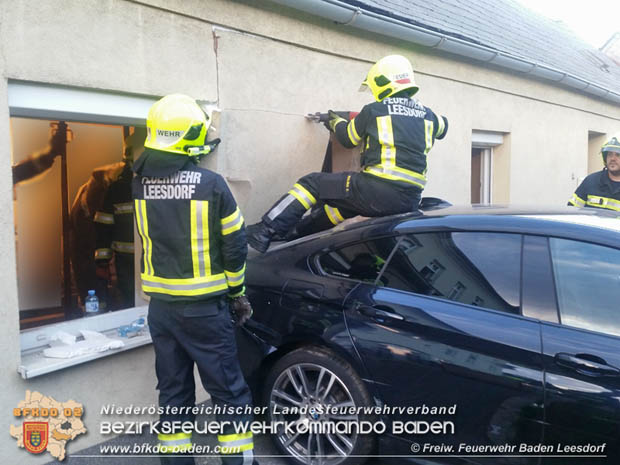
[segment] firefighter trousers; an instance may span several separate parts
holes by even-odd
[[[166,302],[152,297],[149,306],[148,321],[155,351],[159,398],[159,407],[195,407],[194,365],[196,365],[203,385],[210,395],[215,408],[238,407],[244,408],[252,404],[251,394],[240,369],[232,321],[226,297],[217,297],[211,300],[194,302]],[[216,420],[221,424],[229,422],[217,436],[223,465],[250,465],[258,463],[253,459],[253,443],[252,432],[236,433],[232,423],[251,422],[252,416],[244,412],[240,414],[216,413]],[[194,465],[194,457],[182,454],[190,451],[192,443],[190,434],[176,431],[158,435],[162,454],[161,465]],[[160,425],[172,421],[193,422],[196,417],[190,412],[184,411],[176,414],[165,411],[160,417]]]
[[[130,308],[134,306],[135,285],[134,260],[134,254],[120,253],[115,253],[115,265],[117,277],[117,285],[120,292],[120,296],[119,309]]]
[[[338,173],[311,173],[299,179],[288,193],[279,199],[261,220],[274,231],[277,236],[284,237],[295,227],[297,236],[303,236],[333,227],[346,219],[359,215],[373,217],[416,211],[419,205],[422,190],[414,186],[408,187],[399,182],[385,180],[363,172],[342,172]],[[302,219],[307,210],[311,210],[310,214]]]

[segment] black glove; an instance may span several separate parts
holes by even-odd
[[[232,299],[230,303],[230,308],[233,320],[237,326],[241,326],[252,316],[253,312],[252,306],[246,296],[241,296]]]
[[[335,128],[337,124],[343,121],[346,123],[348,121],[337,114],[337,113],[332,110],[328,110],[328,119],[324,124],[326,128],[332,132],[335,132]]]

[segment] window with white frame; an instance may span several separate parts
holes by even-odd
[[[149,332],[132,331],[128,326],[146,316],[147,301],[139,287],[139,241],[134,242],[133,210],[129,184],[131,178],[129,156],[139,157],[144,139],[140,133],[153,98],[9,80],[8,93],[11,129],[18,308],[15,315],[20,319],[22,360],[19,370],[24,379],[149,343]],[[103,313],[85,319],[84,302],[89,288],[96,289]],[[112,344],[113,350],[102,350],[103,340],[92,340],[100,336],[114,336],[123,343]],[[129,185],[114,192],[109,188],[118,184],[122,172],[128,175]],[[125,226],[122,238],[116,226],[124,221]],[[135,135],[132,150],[128,152],[128,141]],[[98,222],[105,228],[97,232]],[[74,346],[64,347],[68,340]]]
[[[471,204],[490,204],[493,200],[493,156],[494,148],[503,143],[503,135],[497,132],[481,131],[474,130],[472,133],[471,168]]]

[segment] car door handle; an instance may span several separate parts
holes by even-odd
[[[404,320],[404,316],[389,310],[393,310],[387,307],[388,311],[379,307],[376,307],[364,305],[357,305],[356,308],[358,312],[364,315],[372,318],[387,319],[399,320],[400,321]]]
[[[620,369],[607,364],[604,360],[599,357],[587,354],[579,354],[557,353],[554,358],[557,364],[564,367],[573,369],[584,375],[593,376],[620,376]]]

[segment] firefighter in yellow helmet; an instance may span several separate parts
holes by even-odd
[[[239,325],[251,316],[252,309],[244,294],[244,276],[247,247],[243,217],[227,185],[221,176],[198,165],[199,158],[213,151],[220,140],[206,141],[210,119],[194,100],[184,95],[175,94],[164,97],[153,105],[148,113],[145,151],[134,164],[135,177],[132,184],[136,222],[142,243],[141,281],[143,291],[150,296],[148,321],[155,351],[160,407],[193,407],[195,402],[194,365],[198,368],[201,379],[215,406],[247,408],[252,402],[250,391],[240,370],[230,309]],[[193,457],[166,457],[166,453],[191,453],[192,443],[191,435],[183,431],[170,431],[163,427],[174,421],[194,421],[194,415],[183,408],[180,414],[166,412],[161,415],[159,440],[162,450],[161,463],[194,464]],[[218,436],[224,465],[254,464],[252,432],[236,434],[232,424],[228,424]],[[251,420],[250,416],[217,414],[216,419],[221,422],[242,422]]]
[[[347,121],[331,111],[328,127],[345,147],[362,146],[361,172],[327,173],[312,173],[301,178],[262,218],[261,222],[248,227],[248,242],[257,251],[266,252],[273,236],[287,237],[295,227],[293,235],[305,235],[334,226],[348,218],[358,215],[373,217],[415,211],[418,207],[427,179],[427,156],[436,139],[442,139],[447,133],[448,123],[446,118],[437,114],[412,97],[418,91],[410,61],[401,55],[391,55],[383,58],[373,65],[362,84],[372,92],[376,102],[366,105],[354,119]],[[311,209],[311,213],[299,222],[306,211]]]
[[[569,205],[580,207],[588,207],[597,208],[620,212],[620,134],[616,134],[602,146],[601,151],[604,166],[603,170],[593,173],[586,177],[578,187],[569,201]]]

